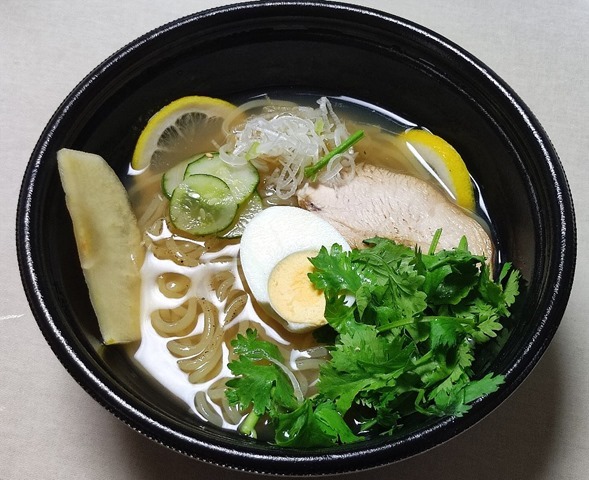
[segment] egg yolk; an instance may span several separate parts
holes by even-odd
[[[315,251],[303,251],[291,254],[282,260],[275,266],[270,275],[268,285],[268,293],[271,305],[278,315],[286,322],[319,326],[327,323],[324,317],[325,301],[323,292],[314,287],[307,275],[313,271],[313,267],[308,258],[317,255]]]

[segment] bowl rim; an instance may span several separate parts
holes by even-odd
[[[203,10],[167,23],[135,39],[107,58],[87,75],[67,96],[49,120],[32,153],[24,175],[18,202],[16,232],[17,254],[21,278],[29,304],[41,331],[55,354],[73,378],[99,403],[130,427],[157,442],[188,456],[221,466],[256,473],[297,474],[311,475],[350,472],[383,465],[424,452],[466,430],[483,418],[507,398],[516,389],[535,366],[555,334],[566,306],[573,280],[576,256],[576,233],[573,204],[567,180],[557,155],[548,137],[531,111],[507,84],[482,62],[460,47],[437,33],[403,18],[367,7],[330,1],[268,0],[240,3]],[[32,214],[39,169],[51,140],[72,107],[83,98],[85,90],[102,75],[118,66],[133,52],[146,48],[157,38],[187,25],[236,14],[251,15],[271,9],[283,9],[293,13],[309,15],[320,10],[357,16],[358,20],[373,21],[407,30],[432,42],[440,49],[468,64],[496,88],[525,122],[543,153],[542,159],[551,175],[551,183],[556,190],[556,213],[561,229],[554,233],[561,248],[551,276],[556,280],[547,299],[534,337],[517,360],[505,374],[506,382],[490,402],[488,397],[479,399],[473,403],[471,412],[460,418],[446,417],[414,433],[374,445],[369,443],[350,449],[339,447],[328,452],[307,453],[246,447],[240,450],[221,442],[215,445],[183,433],[147,414],[125,399],[94,366],[77,351],[53,320],[50,306],[46,303],[41,287],[42,281],[37,274],[32,243]],[[314,468],[311,472],[304,462],[311,462]]]

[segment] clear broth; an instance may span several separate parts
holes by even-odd
[[[299,364],[315,365],[319,361],[312,356],[321,353],[312,333],[296,334],[289,332],[257,306],[243,278],[238,261],[239,241],[213,238],[196,238],[176,231],[166,222],[150,229],[154,199],[160,196],[161,207],[165,207],[167,200],[162,196],[160,183],[161,173],[153,174],[147,172],[129,175],[127,184],[131,202],[142,227],[151,230],[145,234],[146,243],[158,246],[171,237],[175,245],[184,245],[198,252],[194,265],[168,254],[148,251],[142,271],[141,316],[142,341],[132,355],[144,370],[164,387],[188,406],[197,416],[222,428],[236,430],[243,415],[228,406],[224,396],[224,381],[232,376],[227,366],[232,357],[230,341],[239,333],[244,333],[246,328],[255,328],[266,338],[276,343],[308,394],[312,394],[319,369],[297,370]],[[442,189],[414,159],[407,148],[405,152],[393,141],[394,136],[417,125],[409,121],[375,106],[345,97],[329,97],[338,116],[346,122],[349,132],[361,127],[367,134],[357,148],[358,153],[357,162],[366,162],[398,172],[416,176],[431,182],[438,188]],[[215,364],[203,380],[194,383],[189,380],[190,373],[179,368],[179,357],[171,354],[169,342],[196,344],[206,336],[205,316],[201,311],[193,324],[189,323],[180,334],[162,333],[154,325],[152,312],[178,309],[189,297],[206,298],[217,312],[216,318],[223,339],[210,344],[216,347],[216,352],[205,352]],[[162,293],[157,279],[165,275],[164,282],[175,283],[178,278],[186,283],[179,298],[172,298]],[[315,106],[318,95],[286,95],[282,92],[272,92],[271,99],[285,99],[302,105]],[[487,231],[491,232],[491,225],[480,190],[473,179],[477,204],[477,218]],[[233,277],[228,296],[223,298],[214,284],[216,276],[228,274]],[[239,298],[243,293],[247,298],[243,308],[228,318],[225,312],[232,297]],[[195,146],[193,154],[215,150],[213,143]],[[230,99],[237,105],[267,94],[245,99]],[[261,434],[268,441],[271,435]]]

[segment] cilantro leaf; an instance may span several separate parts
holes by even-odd
[[[248,329],[245,336],[239,334],[237,337],[232,343],[234,349],[234,353],[239,356],[242,355],[252,360],[272,359],[283,362],[283,358],[277,346],[270,342],[259,340],[257,332],[253,329]]]
[[[316,257],[310,259],[310,261],[315,268],[315,272],[309,274],[310,279],[317,289],[324,291],[328,294],[335,292],[356,292],[361,285],[361,280],[355,267],[351,261],[351,256],[349,252],[344,252],[340,245],[334,244],[329,252],[323,246]]]
[[[251,406],[256,415],[261,416],[268,412],[277,412],[284,408],[294,408],[297,404],[292,383],[282,370],[274,363],[263,361],[270,359],[277,361],[282,361],[282,357],[276,345],[269,342],[258,340],[256,330],[248,329],[245,336],[239,335],[232,343],[235,353],[239,355],[239,359],[229,363],[228,367],[235,377],[226,382],[228,389],[226,395],[231,405],[237,405],[244,410]]]
[[[466,327],[461,323],[459,319],[455,317],[443,316],[436,316],[431,319],[430,326],[430,340],[432,349],[435,349],[439,347],[452,347],[456,345],[463,336]]]
[[[227,395],[229,402],[238,405],[243,411],[251,405],[255,413],[260,416],[268,412],[280,411],[278,407],[290,407],[296,404],[291,384],[282,371],[276,366],[272,364],[259,364],[246,357],[242,357],[239,361],[230,362],[229,367],[235,377],[225,382],[228,388]]]
[[[324,447],[339,443],[352,443],[363,439],[363,437],[355,435],[335,408],[332,402],[323,402],[314,407],[312,400],[306,400],[299,408],[291,412],[279,415],[277,419],[276,430],[277,430],[276,441],[277,445],[290,447],[309,448]]]
[[[379,335],[376,329],[370,326],[360,325],[352,333],[342,335],[333,352],[331,360],[322,367],[318,388],[320,393],[335,401],[338,410],[343,414],[347,412],[360,392],[373,390],[394,384],[396,378],[403,372],[413,353],[412,344],[406,347],[402,339],[397,339]]]
[[[438,390],[434,398],[434,403],[430,408],[430,413],[440,416],[447,415],[461,416],[470,410],[470,403],[478,398],[495,392],[504,381],[504,376],[496,376],[490,373],[481,379],[477,380],[470,380],[466,378],[461,382],[454,384],[451,388],[444,390]]]

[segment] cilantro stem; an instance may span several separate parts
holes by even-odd
[[[342,153],[359,141],[364,135],[364,131],[358,130],[347,138],[344,142],[329,152],[316,163],[303,169],[305,177],[310,178],[314,181],[318,172],[327,165],[334,156]]]
[[[450,321],[454,320],[458,323],[472,325],[476,324],[473,319],[449,316],[433,315],[435,316],[424,316],[418,319],[410,318],[401,319],[387,324],[381,325],[376,329],[380,333],[388,331],[397,328],[414,324],[415,322],[422,323],[431,322],[437,320],[446,320]]]
[[[239,427],[239,431],[244,434],[250,436],[255,436],[255,427],[259,419],[259,415],[252,411],[246,416],[246,417]]]
[[[435,231],[435,232],[431,243],[428,251],[428,255],[434,255],[442,233],[442,229],[440,228]]]

